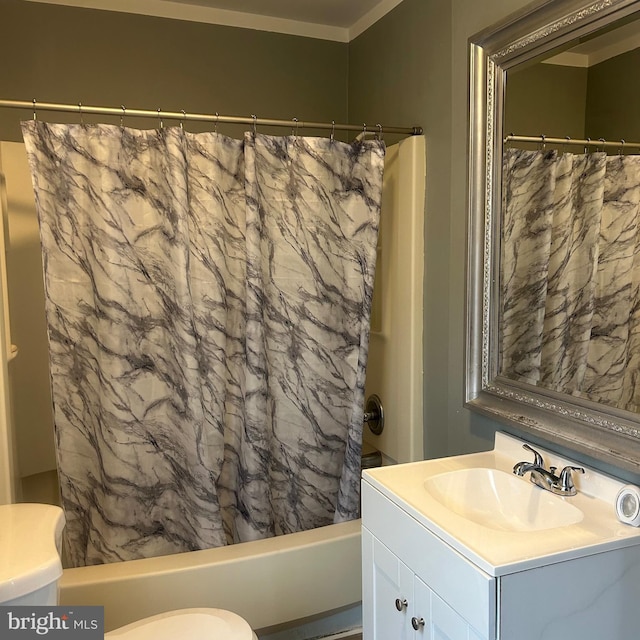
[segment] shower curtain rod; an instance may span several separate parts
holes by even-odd
[[[35,120],[39,111],[72,112],[80,115],[87,114],[109,115],[118,116],[122,119],[129,117],[158,118],[162,127],[162,119],[175,120],[181,122],[192,121],[239,124],[258,126],[291,127],[295,129],[308,128],[336,131],[369,131],[373,133],[393,133],[409,135],[421,135],[423,131],[422,127],[388,127],[377,124],[370,128],[364,123],[360,125],[300,121],[296,118],[286,120],[259,118],[253,115],[249,117],[209,114],[187,113],[183,111],[165,111],[159,108],[156,110],[128,109],[124,105],[119,108],[99,106],[90,106],[79,103],[75,105],[70,104],[29,101],[23,101],[0,99],[0,108],[32,109]]]
[[[603,147],[611,148],[614,147],[622,151],[626,147],[633,147],[640,148],[640,143],[634,142],[628,142],[624,140],[614,141],[607,141],[602,138],[595,140],[590,138],[584,139],[573,139],[569,137],[562,138],[548,137],[544,135],[534,136],[526,136],[510,134],[504,138],[504,143],[513,142],[526,142],[546,144],[547,143],[555,145],[571,145]]]

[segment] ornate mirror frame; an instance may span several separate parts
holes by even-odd
[[[467,264],[466,355],[465,406],[525,432],[637,474],[640,468],[640,415],[509,380],[497,374],[498,304],[503,131],[502,126],[507,71],[517,65],[538,60],[578,39],[606,29],[615,23],[640,17],[640,0],[548,0],[525,9],[470,39],[470,105],[468,193],[469,213]]]

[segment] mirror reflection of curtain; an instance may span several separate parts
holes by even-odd
[[[635,412],[640,410],[640,388],[636,389],[636,381],[640,376],[640,254],[640,156],[626,155],[608,156],[601,152],[582,154],[507,149],[504,154],[503,173],[504,214],[501,263],[501,318],[499,372],[507,378],[582,397]]]

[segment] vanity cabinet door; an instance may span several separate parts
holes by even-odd
[[[363,554],[363,640],[488,640],[472,628],[468,622],[439,597],[394,554],[363,526],[362,532]]]
[[[413,572],[367,530],[363,528],[362,532],[363,554],[363,640],[383,640],[387,639],[408,640],[413,637],[414,631],[411,625],[411,619],[414,614]]]
[[[487,575],[427,529],[414,518],[365,481],[362,486],[363,640],[496,640],[496,578]],[[399,613],[396,609],[396,599],[408,601]]]
[[[363,533],[366,529],[382,546],[413,573],[434,594],[462,619],[467,621],[468,628],[477,630],[462,636],[461,640],[477,637],[491,639],[496,638],[496,601],[497,583],[495,578],[486,574],[426,528],[413,517],[364,480],[362,487],[362,515]],[[363,615],[366,619],[366,600],[367,578],[363,584]],[[440,631],[436,630],[432,633],[447,633],[447,624],[438,623]],[[423,630],[414,638],[430,638]],[[385,637],[378,636],[376,640],[396,640],[393,636]],[[367,570],[366,561],[363,567],[363,576]],[[372,640],[374,636],[365,636],[365,640]],[[371,549],[371,563],[373,563],[373,549]]]
[[[419,578],[414,576],[414,615],[411,620],[412,629],[414,629],[414,640],[487,640],[471,627],[467,621],[455,611]]]
[[[430,608],[431,628],[429,640],[488,640],[471,627],[465,619],[463,618],[434,593],[430,592]]]

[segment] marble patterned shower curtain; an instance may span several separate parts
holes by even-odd
[[[242,141],[214,133],[190,134],[178,128],[143,131],[107,125],[62,125],[31,121],[23,124],[41,229],[59,477],[66,518],[65,547],[71,566],[126,560],[211,547],[302,530],[357,517],[364,385],[384,156],[384,144],[377,141],[349,144],[324,139],[246,134]]]
[[[633,411],[640,410],[640,388],[636,389],[640,368],[640,226],[640,156],[608,156],[604,153],[579,154],[509,149],[505,152],[503,172],[504,211],[501,266],[501,315],[500,372],[509,378]]]

